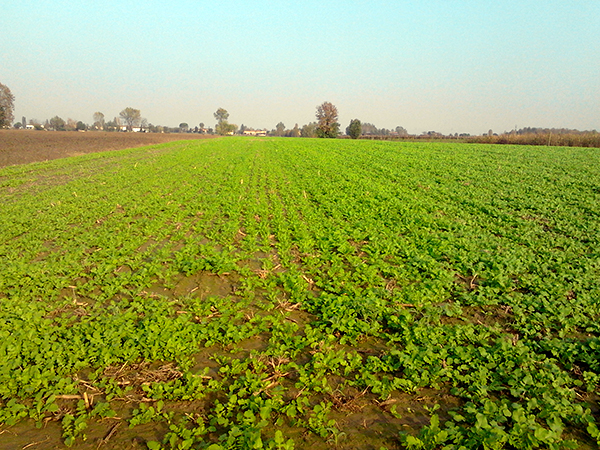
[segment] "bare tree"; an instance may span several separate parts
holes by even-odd
[[[66,130],[69,131],[73,131],[77,129],[77,121],[71,118],[68,118],[66,124]]]
[[[105,125],[105,117],[103,113],[101,112],[95,112],[93,116],[94,123],[94,127],[99,130],[103,130]]]
[[[139,125],[141,120],[141,114],[140,110],[129,107],[121,111],[119,115],[124,120],[127,127],[128,131],[132,131],[133,127]]]

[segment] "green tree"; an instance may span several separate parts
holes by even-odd
[[[179,126],[181,132],[187,132],[189,128],[189,127],[188,123],[180,123]]]
[[[219,108],[214,114],[215,119],[220,123],[220,122],[227,121],[227,120],[229,117],[229,113],[223,108]]]
[[[236,126],[238,125],[228,123],[227,121],[223,121],[223,122],[217,124],[215,130],[219,135],[229,135],[234,133],[238,127]]]
[[[300,135],[300,130],[298,124],[296,123],[293,129],[289,132],[290,137],[299,137]]]
[[[215,131],[220,135],[224,135],[233,134],[237,128],[237,125],[229,124],[227,120],[229,118],[229,114],[224,108],[220,108],[213,114],[218,123],[216,124]]]
[[[363,136],[364,135],[376,135],[380,132],[379,131],[376,127],[376,126],[370,123],[361,123],[361,128]]]
[[[279,122],[276,126],[276,130],[275,135],[278,136],[284,136],[285,134],[285,125],[281,122]]]
[[[337,108],[331,102],[325,102],[318,106],[316,114],[317,122],[317,136],[323,138],[336,138],[339,134],[339,123],[337,122],[338,116]]]
[[[15,98],[8,87],[0,83],[0,128],[10,127],[14,119],[13,113],[14,111],[14,102]]]
[[[317,137],[316,128],[317,130],[317,125],[315,122],[311,122],[308,124],[306,124],[301,128],[300,133],[301,137],[305,137],[312,138]]]
[[[397,126],[395,129],[399,136],[408,136],[408,133],[406,129],[400,126]]]
[[[133,127],[139,125],[141,121],[141,114],[140,110],[129,107],[124,109],[124,110],[120,112],[120,118],[124,120],[127,127],[128,131],[132,131]]]
[[[88,128],[87,127],[82,121],[78,121],[76,124],[76,130],[80,131],[84,131]]]
[[[356,119],[352,119],[348,127],[346,129],[346,134],[352,138],[352,139],[356,139],[360,137],[361,133],[361,124],[360,120]]]
[[[49,120],[49,127],[56,131],[65,131],[66,123],[63,119],[58,116],[55,116]]]
[[[116,117],[115,116],[111,122],[110,120],[105,123],[105,130],[108,131],[115,131],[119,130],[119,125],[118,121]]]

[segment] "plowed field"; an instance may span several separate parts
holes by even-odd
[[[72,156],[78,156],[83,154],[137,147],[168,142],[185,139],[204,139],[212,137],[208,135],[168,133],[132,133],[110,132],[57,132],[10,130],[0,130],[0,167],[62,158]]]

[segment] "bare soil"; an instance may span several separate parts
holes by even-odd
[[[98,152],[138,147],[180,140],[211,138],[215,136],[189,133],[137,133],[115,132],[89,132],[16,130],[0,130],[0,167],[43,161]]]

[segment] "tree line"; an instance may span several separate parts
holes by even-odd
[[[14,97],[7,86],[0,84],[0,128],[12,127],[17,128],[32,128],[40,130],[71,131],[86,131],[90,130],[107,131],[165,132],[172,133],[196,133],[225,135],[242,134],[255,134],[259,132],[264,135],[287,137],[309,137],[336,138],[341,134],[337,107],[330,102],[324,102],[316,107],[315,121],[306,124],[301,127],[296,123],[293,128],[287,129],[283,122],[279,122],[272,130],[255,130],[244,125],[238,126],[229,122],[229,112],[223,108],[219,108],[214,114],[216,121],[214,128],[206,127],[203,122],[196,126],[191,126],[183,121],[178,127],[168,127],[149,123],[141,114],[140,110],[130,107],[124,109],[111,120],[106,120],[104,113],[98,111],[93,114],[93,122],[89,124],[69,118],[65,120],[57,115],[43,122],[33,119],[27,121],[24,116],[20,122],[13,123]],[[397,126],[395,130],[381,129],[370,123],[362,123],[357,119],[353,119],[346,129],[346,135],[352,138],[357,138],[363,136],[391,136],[405,137],[409,134],[403,127]]]
[[[25,117],[13,124],[14,98],[8,87],[0,83],[0,128],[6,128],[12,126],[17,129],[24,128],[31,128],[39,130],[68,131],[87,131],[91,130],[108,131],[165,132],[215,134],[221,135],[246,134],[259,134],[274,136],[336,138],[341,134],[337,107],[330,102],[325,102],[317,106],[315,116],[316,120],[300,127],[297,123],[292,129],[287,129],[283,122],[279,122],[273,130],[257,130],[247,127],[243,124],[239,127],[235,124],[229,122],[229,112],[223,108],[219,108],[214,114],[216,121],[214,128],[206,128],[203,122],[193,127],[184,122],[173,128],[152,124],[142,117],[140,110],[132,107],[127,107],[111,120],[107,120],[105,114],[99,111],[93,113],[93,122],[89,124],[69,118],[65,120],[58,115],[48,119],[43,123],[35,119],[27,121]],[[363,135],[389,135],[395,132],[384,129],[377,129],[374,125],[367,123],[363,124],[357,119],[353,119],[346,129],[346,134],[354,139]],[[408,134],[404,128],[397,127],[395,133],[402,136]]]
[[[342,134],[338,120],[338,111],[336,106],[326,101],[316,107],[315,120],[300,127],[297,123],[289,130],[282,121],[271,130],[250,128],[244,125],[239,126],[229,122],[229,112],[223,108],[219,108],[213,115],[217,122],[214,127],[205,127],[204,122],[192,127],[187,123],[180,123],[178,127],[169,127],[152,124],[142,117],[140,109],[127,107],[111,120],[106,120],[104,114],[98,111],[93,114],[93,123],[89,124],[71,119],[65,120],[56,115],[42,123],[34,119],[28,122],[24,116],[20,122],[14,123],[14,97],[8,87],[0,83],[0,128],[29,128],[62,131],[122,131],[213,134],[220,135],[263,135],[285,137],[304,137],[337,138]],[[352,119],[344,131],[346,136],[355,139],[361,138],[382,139],[461,139],[468,142],[509,143],[540,145],[600,146],[600,134],[596,130],[585,131],[563,128],[549,128],[527,127],[498,134],[490,130],[479,136],[471,136],[467,133],[445,135],[435,131],[425,131],[418,135],[410,135],[405,128],[398,126],[394,129],[378,128],[373,124]]]

